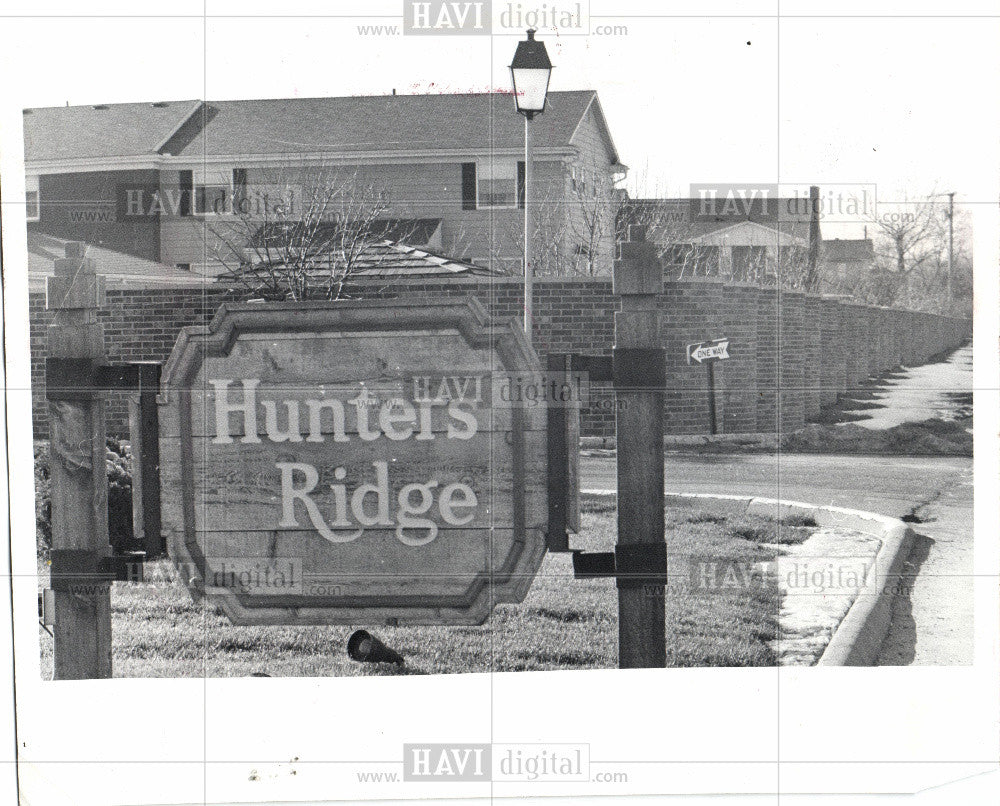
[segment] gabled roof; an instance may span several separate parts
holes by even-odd
[[[622,210],[622,224],[635,223],[651,226],[650,239],[659,242],[679,239],[683,242],[692,241],[731,227],[736,223],[749,222],[809,241],[809,222],[808,199],[797,198],[761,199],[749,200],[747,208],[742,215],[712,215],[700,214],[698,206],[699,200],[694,198],[640,198],[627,200]]]
[[[611,156],[613,164],[620,164],[620,160],[617,149],[610,134],[610,130],[599,99],[596,92],[593,93],[587,107],[577,124],[571,137],[571,141],[576,135],[583,123],[588,112],[592,113],[597,123],[601,136],[606,148]],[[619,166],[623,168],[626,166]]]
[[[154,155],[161,143],[175,133],[200,105],[197,100],[183,101],[76,106],[25,109],[23,114],[26,161],[38,161],[146,155]]]
[[[511,93],[467,94],[398,95],[193,102],[172,102],[164,106],[148,104],[113,104],[106,107],[57,107],[24,111],[26,161],[166,154],[194,159],[237,156],[316,155],[367,152],[457,151],[471,153],[524,148],[524,120],[515,113]],[[545,112],[532,123],[533,144],[538,149],[571,149],[574,132],[597,96],[594,90],[550,92]],[[614,161],[618,161],[609,133],[604,132]],[[601,127],[607,128],[598,104],[594,106]]]
[[[514,99],[508,94],[479,94],[397,95],[209,102],[199,114],[204,124],[188,136],[181,133],[163,148],[171,154],[184,156],[309,154],[347,152],[434,150],[484,151],[490,149],[523,148],[524,120],[513,111]],[[545,113],[535,119],[532,132],[535,147],[567,147],[577,125],[595,95],[594,91],[551,92]]]
[[[754,221],[741,221],[735,223],[727,224],[711,231],[689,236],[689,242],[706,245],[726,245],[730,243],[734,245],[777,246],[795,245],[808,246],[807,238],[794,232],[786,224],[769,225]]]

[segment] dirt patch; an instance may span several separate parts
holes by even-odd
[[[946,420],[934,418],[918,423],[906,423],[883,430],[872,430],[848,423],[834,426],[815,423],[806,426],[790,435],[782,445],[782,450],[790,452],[924,456],[956,456],[971,457],[973,450],[973,436],[970,430],[971,419]]]

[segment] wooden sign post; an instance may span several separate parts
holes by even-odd
[[[101,392],[93,386],[94,368],[104,361],[103,330],[97,319],[97,310],[104,302],[103,278],[96,275],[93,261],[85,257],[83,244],[71,243],[66,245],[66,257],[55,261],[55,275],[46,281],[46,305],[55,314],[48,330],[48,356],[46,364],[46,391],[49,402],[52,552],[51,579],[55,603],[54,644],[54,680],[111,678],[110,581],[103,572],[102,561],[110,555],[108,533],[105,411]]]
[[[619,668],[662,667],[666,665],[664,587],[644,583],[641,575],[629,579],[628,567],[649,568],[666,564],[664,501],[664,454],[663,450],[665,365],[664,354],[660,346],[656,295],[662,292],[662,270],[654,244],[642,242],[644,235],[638,228],[631,228],[635,242],[621,242],[619,259],[614,264],[613,291],[621,297],[621,311],[615,314],[614,380],[617,398],[618,544],[616,548],[619,606]]]
[[[546,412],[539,361],[516,321],[497,326],[477,300],[455,302],[371,301],[224,305],[208,327],[184,329],[162,373],[160,405],[161,516],[171,559],[180,565],[194,596],[206,596],[237,624],[481,624],[498,602],[522,602],[544,556],[546,525]]]
[[[129,396],[129,430],[132,450],[133,468],[132,480],[133,502],[133,534],[142,544],[148,557],[163,555],[165,548],[162,541],[160,510],[159,432],[158,411],[156,400],[159,388],[160,363],[152,362],[138,362],[132,365],[136,376],[137,391]]]

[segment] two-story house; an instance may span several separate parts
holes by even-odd
[[[395,95],[235,101],[178,101],[25,109],[24,122],[29,234],[84,241],[100,247],[199,274],[216,275],[225,269],[225,227],[248,210],[263,223],[308,209],[318,183],[334,183],[344,198],[329,208],[331,218],[358,216],[369,195],[378,192],[378,216],[392,230],[401,220],[420,223],[398,239],[452,257],[516,274],[522,271],[524,184],[524,126],[508,94]],[[587,266],[591,271],[609,273],[614,249],[614,221],[603,208],[614,204],[614,182],[625,175],[595,90],[550,93],[546,112],[533,120],[533,180],[527,196],[536,207],[534,241],[539,275]],[[606,219],[595,226],[595,208]]]

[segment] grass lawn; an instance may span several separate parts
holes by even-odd
[[[407,659],[404,667],[357,663],[347,659],[345,647],[353,627],[234,627],[211,606],[193,603],[168,562],[151,563],[146,570],[147,582],[136,584],[116,583],[112,589],[113,659],[115,677],[225,677],[265,673],[271,676],[324,676],[617,668],[617,590],[612,579],[575,580],[569,554],[547,555],[525,601],[519,605],[499,605],[486,625],[475,627],[391,627],[363,625]],[[749,564],[773,559],[777,551],[770,544],[802,541],[813,531],[809,525],[776,522],[753,516],[720,517],[689,509],[666,509],[669,580],[666,596],[668,666],[775,666],[775,655],[767,643],[776,637],[780,595],[773,584],[758,584],[705,593],[686,590],[687,556],[712,556]],[[616,538],[615,510],[596,502],[584,503],[581,534],[572,537],[573,547],[593,551],[611,551]],[[52,679],[52,637],[41,631],[42,677]]]

